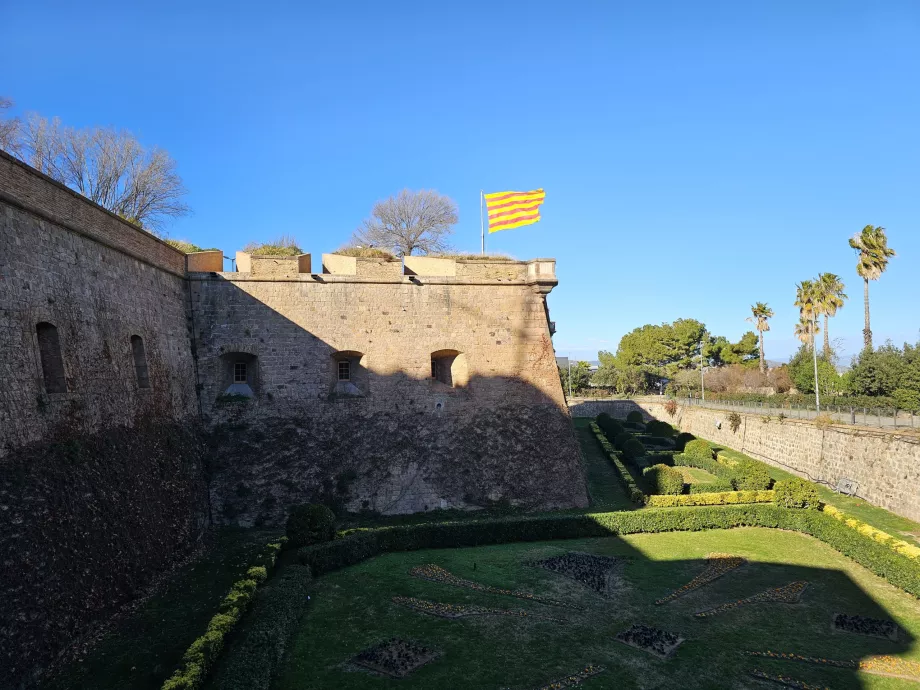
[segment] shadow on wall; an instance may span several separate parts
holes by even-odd
[[[204,414],[211,431],[210,495],[215,524],[272,525],[283,523],[290,505],[311,501],[325,502],[337,510],[406,513],[446,508],[476,508],[504,504],[536,509],[586,506],[587,498],[577,444],[563,399],[544,313],[536,313],[546,335],[521,325],[503,312],[488,317],[442,287],[407,283],[341,284],[294,281],[278,284],[210,278],[193,282],[193,318]],[[379,312],[352,313],[361,303],[368,289],[380,300]],[[339,294],[330,306],[329,289],[357,290],[354,295]],[[525,316],[531,305],[524,297],[518,308]]]

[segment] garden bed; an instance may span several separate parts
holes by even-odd
[[[649,626],[639,624],[636,624],[614,636],[616,640],[630,646],[652,654],[662,659],[668,658],[674,654],[679,646],[684,640],[680,635]]]
[[[395,638],[390,638],[370,648],[364,650],[351,659],[352,663],[378,673],[395,678],[403,678],[422,666],[437,658],[439,653],[414,641]]]
[[[530,562],[529,565],[546,569],[574,580],[603,596],[608,596],[621,585],[621,581],[619,576],[624,560],[620,558],[601,556],[593,554],[571,552],[566,554]]]

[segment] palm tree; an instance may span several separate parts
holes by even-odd
[[[773,310],[765,303],[758,302],[751,306],[752,316],[745,319],[750,322],[754,322],[759,335],[759,346],[760,368],[761,373],[766,373],[766,365],[764,349],[764,341],[763,332],[771,330],[767,320],[774,316]]]
[[[800,315],[800,320],[795,326],[795,335],[803,344],[807,345],[810,349],[814,347],[814,336],[821,330],[817,323],[811,319]]]
[[[835,316],[837,310],[843,307],[847,296],[843,291],[845,287],[837,274],[824,273],[819,275],[815,285],[815,305],[817,313],[824,315],[824,342],[823,346],[825,358],[829,360],[831,355],[829,340],[829,318]]]
[[[889,258],[896,255],[895,251],[888,247],[884,227],[867,225],[849,240],[850,247],[856,250],[858,255],[857,272],[864,280],[864,348],[872,350],[872,334],[870,326],[869,287],[869,280],[878,280],[887,267]]]
[[[814,348],[814,337],[819,330],[815,321],[817,313],[817,281],[803,280],[797,287],[795,306],[800,308],[800,319],[795,329],[796,336],[804,343],[808,344],[810,348]]]

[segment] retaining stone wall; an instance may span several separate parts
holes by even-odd
[[[840,478],[845,477],[859,482],[858,495],[871,503],[911,519],[920,521],[920,437],[907,433],[895,433],[863,427],[836,425],[820,428],[811,420],[782,420],[751,414],[741,414],[742,424],[736,432],[731,431],[728,418],[730,411],[680,406],[673,420],[664,410],[663,403],[644,400],[573,400],[571,406],[573,417],[592,417],[604,411],[615,417],[624,417],[631,410],[640,408],[647,417],[668,421],[695,435],[743,452],[755,458],[813,480],[835,486]]]

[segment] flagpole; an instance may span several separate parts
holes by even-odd
[[[483,190],[480,190],[480,209],[481,231],[481,255],[484,255],[484,230],[483,207]]]

